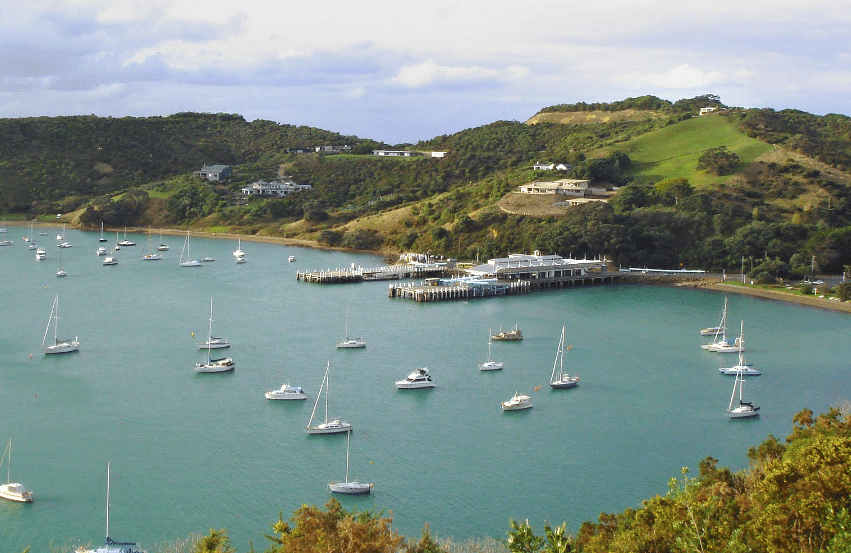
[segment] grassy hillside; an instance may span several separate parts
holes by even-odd
[[[637,183],[653,183],[665,178],[684,178],[697,187],[705,187],[727,181],[729,177],[721,177],[697,170],[698,158],[708,149],[723,146],[740,157],[743,163],[751,163],[772,149],[772,145],[748,137],[739,127],[737,117],[712,114],[685,120],[639,136],[620,144],[615,147],[629,156],[633,164],[629,173]]]

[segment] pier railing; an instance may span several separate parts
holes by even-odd
[[[368,281],[391,280],[445,276],[447,269],[445,264],[415,264],[395,265],[367,268],[357,267],[319,270],[313,271],[297,271],[297,280],[314,283],[325,284],[335,284]]]

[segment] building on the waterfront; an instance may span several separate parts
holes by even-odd
[[[274,196],[283,197],[298,192],[306,191],[312,189],[311,185],[303,184],[298,184],[289,178],[281,181],[266,182],[261,180],[253,183],[241,189],[243,196]]]
[[[607,267],[606,260],[593,260],[564,258],[558,255],[542,255],[538,250],[531,255],[525,254],[511,254],[506,258],[489,259],[485,264],[478,265],[466,270],[468,275],[480,278],[495,278],[499,280],[507,280],[520,279],[524,280],[541,279],[557,279],[566,277],[583,276],[593,273],[605,272]]]
[[[218,164],[214,165],[204,165],[201,170],[193,173],[194,176],[212,182],[224,180],[230,177],[233,173],[232,167],[228,165],[221,165]]]

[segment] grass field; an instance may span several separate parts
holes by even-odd
[[[706,150],[720,146],[726,146],[728,150],[738,155],[743,163],[750,163],[766,152],[772,149],[771,145],[750,138],[738,129],[734,120],[718,115],[711,115],[692,118],[646,134],[618,145],[616,150],[625,152],[633,162],[631,174],[637,182],[653,183],[665,178],[687,178],[692,185],[699,187],[726,181],[728,177],[720,177],[697,170],[698,159]]]

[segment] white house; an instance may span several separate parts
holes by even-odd
[[[396,157],[412,157],[418,153],[413,151],[407,150],[373,150],[373,156]]]
[[[267,182],[261,180],[242,188],[242,194],[246,197],[254,195],[261,196],[272,196],[283,197],[291,194],[312,189],[311,185],[302,184],[298,184],[288,178],[288,180]]]
[[[573,167],[569,164],[561,163],[546,163],[536,162],[533,166],[533,170],[546,171],[550,171],[554,170],[561,171],[568,171]]]
[[[522,185],[517,189],[522,193],[536,195],[542,194],[584,197],[588,192],[589,184],[590,180],[568,179],[561,179],[557,181],[550,181],[546,182],[538,181]]]
[[[702,115],[711,113],[716,111],[718,109],[715,107],[702,107],[704,108],[700,108],[699,115],[702,116]]]

